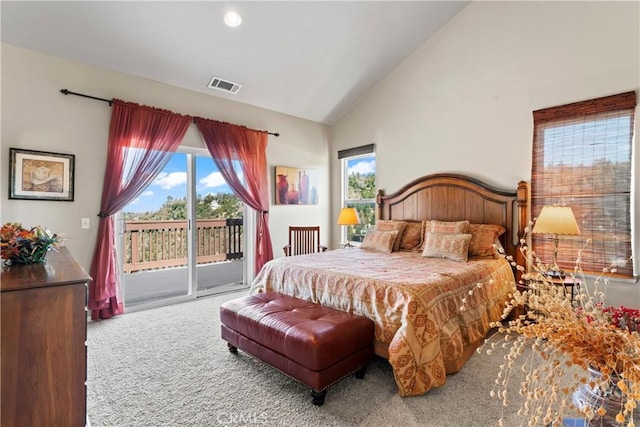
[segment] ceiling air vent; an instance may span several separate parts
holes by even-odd
[[[236,94],[242,86],[242,85],[228,81],[222,79],[218,77],[213,77],[208,86],[210,88],[222,91],[233,94]]]

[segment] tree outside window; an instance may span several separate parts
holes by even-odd
[[[357,243],[362,241],[367,231],[375,226],[376,217],[375,212],[375,198],[376,194],[375,173],[375,154],[364,155],[348,157],[343,159],[344,182],[343,197],[343,206],[355,208],[359,215],[361,223],[359,225],[346,227],[347,235],[342,234],[343,240],[349,241]]]

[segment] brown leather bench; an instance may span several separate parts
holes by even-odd
[[[367,365],[373,354],[374,323],[369,319],[275,292],[267,292],[235,299],[224,303],[220,309],[222,338],[226,340],[230,351],[235,354],[240,349],[311,388],[313,403],[321,406],[324,402],[327,387],[355,372],[357,378],[363,378]]]

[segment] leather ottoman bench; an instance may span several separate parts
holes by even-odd
[[[309,387],[315,405],[322,405],[329,386],[354,372],[358,378],[363,378],[367,365],[373,355],[374,323],[365,317],[348,313],[275,292],[265,292],[228,301],[220,307],[221,334],[233,354],[240,349]]]

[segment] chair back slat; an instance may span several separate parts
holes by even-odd
[[[320,226],[289,226],[289,245],[285,249],[285,255],[299,255],[318,252],[322,251],[320,243]]]

